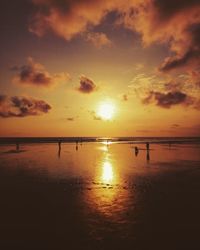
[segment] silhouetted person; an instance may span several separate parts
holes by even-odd
[[[76,141],[76,151],[78,151],[78,141]]]
[[[59,139],[58,144],[59,150],[61,147],[61,141]]]
[[[139,150],[137,146],[135,148],[135,156],[137,156],[139,152]]]
[[[19,142],[16,142],[16,151],[19,151]]]
[[[146,158],[147,162],[151,161],[150,160],[150,154],[148,149],[147,151]]]
[[[62,141],[60,139],[58,142],[58,156],[60,159],[61,151],[61,145]]]
[[[61,147],[59,147],[58,152],[58,158],[60,158],[61,154]]]
[[[149,151],[149,141],[148,143],[147,141],[146,146],[147,151]]]

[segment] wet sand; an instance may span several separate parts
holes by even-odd
[[[200,240],[199,236],[200,228],[200,149],[199,145],[186,144],[169,146],[165,145],[153,145],[148,159],[145,150],[140,151],[136,157],[132,145],[104,145],[93,143],[79,146],[77,151],[75,145],[63,145],[59,153],[56,145],[26,145],[21,147],[21,153],[12,153],[12,146],[0,146],[0,249],[78,249],[175,249],[200,249]],[[145,147],[138,144],[139,149]]]

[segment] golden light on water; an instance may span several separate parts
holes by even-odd
[[[128,195],[128,191],[120,187],[123,180],[119,177],[118,167],[115,161],[114,163],[110,154],[104,151],[104,156],[98,166],[98,170],[96,173],[95,183],[98,183],[91,190],[87,190],[85,194],[85,200],[89,206],[92,211],[97,213],[114,221],[123,221],[124,217],[124,213],[126,212],[127,206],[126,204]]]
[[[102,181],[110,184],[113,180],[114,176],[113,168],[110,162],[109,161],[105,161],[103,164],[102,173]]]
[[[101,103],[98,108],[97,114],[101,119],[106,120],[111,120],[113,118],[115,111],[115,107],[113,103],[109,102],[103,102],[105,103]]]
[[[103,142],[101,147],[97,147],[100,153],[98,162],[96,166],[96,170],[95,172],[93,185],[86,191],[84,197],[85,201],[92,211],[97,213],[114,221],[118,221],[123,220],[123,216],[127,208],[126,204],[128,196],[128,190],[121,188],[123,184],[123,178],[120,177],[120,173],[119,171],[121,167],[119,163],[114,160],[114,153],[112,150],[111,146],[106,146]]]

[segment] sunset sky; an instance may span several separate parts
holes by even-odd
[[[200,0],[64,0],[23,0],[7,1],[3,0],[0,4],[1,19],[0,26],[0,121],[1,125],[0,136],[200,136]]]

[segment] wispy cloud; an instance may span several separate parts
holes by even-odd
[[[95,111],[91,110],[89,111],[88,111],[91,116],[93,119],[93,120],[97,120],[98,121],[102,120],[102,119]]]
[[[86,41],[88,41],[92,43],[93,45],[99,49],[106,46],[110,47],[112,44],[111,40],[108,38],[106,34],[97,32],[90,32],[86,34]]]

